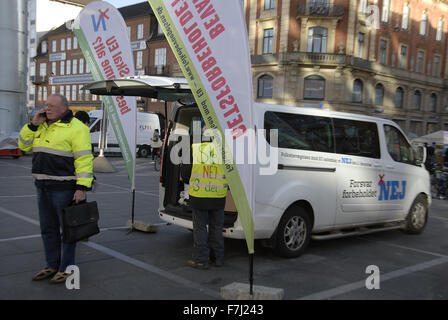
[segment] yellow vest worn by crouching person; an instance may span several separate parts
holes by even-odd
[[[192,145],[193,162],[190,180],[189,183],[189,195],[198,198],[224,198],[226,195],[228,187],[227,181],[224,174],[221,157],[215,150],[213,143],[198,143]]]

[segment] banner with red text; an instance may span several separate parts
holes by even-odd
[[[225,172],[245,235],[249,253],[253,253],[254,230],[252,213],[254,200],[253,169],[249,158],[254,156],[255,141],[252,110],[253,106],[253,94],[251,66],[246,24],[244,19],[240,0],[222,0],[218,1],[202,0],[148,0],[158,20],[188,82],[202,115],[208,128],[219,130],[223,139],[214,138],[214,143],[225,145]]]
[[[104,1],[96,1],[85,6],[76,19],[74,25],[73,30],[95,81],[116,79],[135,75],[133,56],[125,22],[119,11],[112,5]],[[102,96],[103,102],[107,112],[109,120],[119,143],[123,158],[125,161],[130,181],[133,183],[136,152],[136,97]]]

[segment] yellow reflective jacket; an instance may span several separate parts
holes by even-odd
[[[192,145],[193,162],[190,180],[189,183],[189,195],[198,198],[224,198],[226,195],[228,187],[227,181],[225,177],[220,154],[216,153],[213,143],[198,143]]]
[[[19,140],[19,148],[26,152],[33,151],[32,168],[32,175],[36,180],[54,182],[63,187],[72,187],[79,190],[90,190],[92,185],[93,177],[93,156],[91,150],[90,132],[88,127],[73,116],[71,111],[60,120],[49,125],[45,122],[37,127],[30,124],[25,125],[20,131]]]

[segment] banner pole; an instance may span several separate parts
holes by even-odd
[[[132,194],[131,213],[131,228],[130,232],[132,232],[134,229],[135,201],[135,182],[136,162],[136,146],[134,145],[135,146],[131,146],[131,153],[133,161],[132,176],[131,190]],[[135,126],[134,132],[135,138],[134,142],[135,140],[136,142],[137,132],[137,127]],[[137,122],[137,110],[135,113],[135,125]]]

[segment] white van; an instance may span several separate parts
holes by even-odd
[[[255,127],[268,130],[278,128],[278,169],[275,175],[259,175],[256,168],[255,184],[254,239],[264,239],[263,243],[275,249],[281,256],[296,257],[302,254],[311,239],[330,239],[344,236],[364,234],[382,230],[401,229],[408,233],[419,234],[425,229],[431,200],[429,175],[422,164],[425,159],[416,159],[416,152],[397,124],[389,120],[361,115],[335,112],[316,109],[255,103]],[[180,180],[180,166],[170,161],[170,151],[178,141],[170,137],[181,131],[188,132],[193,118],[201,115],[195,104],[174,109],[163,151],[160,186],[159,213],[161,220],[192,230],[192,209],[180,200],[184,185]],[[225,212],[224,236],[229,238],[244,239],[244,233],[229,192]],[[268,138],[262,143],[269,144]]]
[[[142,157],[149,157],[151,150],[151,141],[153,137],[154,130],[158,129],[161,134],[161,125],[163,126],[164,122],[160,115],[155,113],[139,112],[137,114],[137,154]],[[89,129],[90,127],[92,145],[94,146],[94,151],[99,152],[98,146],[99,144],[101,126],[103,111],[101,110],[94,110],[89,112],[90,120]],[[117,139],[109,121],[108,120],[107,135],[107,147],[105,152],[121,152]]]

